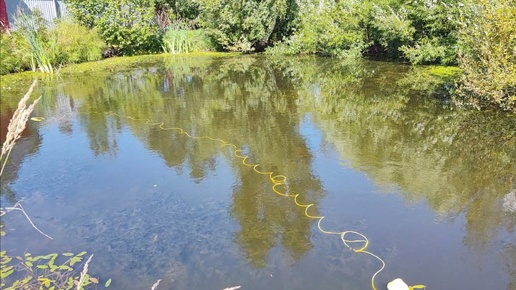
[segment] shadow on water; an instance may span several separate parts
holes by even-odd
[[[232,152],[211,141],[190,139],[174,130],[162,130],[144,120],[181,128],[197,136],[212,136],[235,144],[265,169],[286,175],[289,182],[282,190],[301,194],[303,203],[315,203],[318,211],[325,211],[324,199],[337,200],[337,204],[348,200],[329,188],[353,182],[347,177],[331,181],[324,177],[324,169],[336,166],[367,176],[362,185],[370,192],[392,193],[404,200],[394,208],[404,213],[398,218],[391,218],[371,228],[389,228],[392,222],[404,224],[412,206],[423,203],[435,216],[414,218],[422,224],[436,224],[436,231],[462,236],[462,243],[475,252],[494,250],[488,257],[500,261],[489,265],[496,278],[480,283],[495,283],[498,289],[514,286],[514,254],[497,255],[498,251],[513,253],[516,204],[516,120],[512,116],[454,110],[437,98],[447,86],[430,69],[368,61],[349,62],[312,58],[273,58],[243,56],[239,57],[166,57],[160,65],[153,64],[122,72],[102,72],[79,76],[68,76],[47,84],[41,90],[44,100],[35,113],[46,117],[23,142],[36,137],[37,151],[20,146],[14,148],[24,157],[6,173],[13,178],[2,180],[2,200],[12,202],[20,193],[28,197],[27,205],[40,224],[51,231],[57,242],[39,244],[37,236],[22,228],[23,221],[12,217],[5,220],[11,229],[5,240],[6,249],[40,251],[88,250],[96,255],[92,273],[113,278],[115,289],[146,288],[161,277],[164,289],[216,289],[234,285],[246,285],[246,289],[363,289],[378,266],[344,253],[338,239],[316,237],[316,226],[305,217],[302,209],[273,193],[268,178],[258,175],[235,159]],[[452,274],[445,278],[428,271],[412,278],[437,287],[465,285]],[[476,285],[479,268],[467,265],[469,260],[453,264],[471,272],[467,285]],[[322,137],[322,147],[313,146],[315,138],[302,134],[306,120]],[[389,209],[379,205],[374,213],[365,213],[359,218],[366,221],[376,215],[389,215]],[[349,204],[335,212],[365,208],[371,200],[360,199],[361,204]],[[466,250],[460,244],[444,254],[458,259]],[[453,224],[462,219],[464,227],[445,229],[438,224]],[[339,157],[321,166],[319,161],[332,153]],[[376,244],[381,244],[382,233],[379,229]],[[419,248],[415,240],[408,251]],[[384,276],[379,280],[385,284],[391,277]],[[397,263],[411,264],[392,257]],[[9,117],[3,107],[2,118]],[[455,243],[453,236],[444,242]],[[393,255],[378,247],[386,256]]]

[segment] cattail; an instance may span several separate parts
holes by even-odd
[[[37,83],[35,79],[28,91],[20,101],[17,108],[12,117],[8,126],[8,131],[5,142],[3,144],[0,156],[0,160],[3,160],[2,170],[1,168],[0,172],[0,177],[2,174],[5,166],[7,162],[8,156],[10,152],[14,146],[16,142],[20,137],[26,126],[27,121],[35,106],[38,102],[40,100],[41,96],[37,99],[29,106],[27,108],[27,102],[33,90]],[[7,155],[4,160],[4,158],[7,153]]]

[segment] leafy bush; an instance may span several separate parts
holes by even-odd
[[[255,51],[261,51],[275,40],[283,39],[289,32],[291,28],[291,23],[297,10],[297,5],[295,0],[267,0],[263,1],[255,0],[240,1],[226,0],[204,0],[200,1],[200,9],[199,22],[220,47],[226,50],[246,52]]]
[[[380,46],[382,53],[386,53],[391,57],[399,57],[399,47],[411,41],[416,29],[412,26],[412,22],[409,18],[409,6],[401,5],[400,1],[392,0],[390,1],[381,1],[373,3],[370,2],[362,5],[363,13],[363,24],[366,30],[367,39],[370,44]]]
[[[460,66],[463,70],[462,84],[460,92],[467,102],[479,108],[494,107],[516,112],[516,3],[511,0],[470,0],[466,5],[463,16],[460,37],[461,45]]]
[[[458,24],[460,11],[463,4],[456,0],[448,0],[446,1],[427,1],[419,2],[413,1],[410,7],[408,16],[414,28],[414,34],[412,40],[404,44],[399,48],[405,58],[414,64],[436,63],[445,64],[456,64],[458,51],[458,34],[459,28]]]
[[[277,45],[268,51],[271,53],[304,54],[318,54],[332,56],[340,56],[349,54],[349,52],[359,52],[365,47],[363,29],[360,28],[360,18],[358,17],[356,4],[350,3],[344,1],[340,1],[335,3],[331,3],[324,6],[316,6],[305,3],[302,6],[299,19],[299,26],[292,37],[283,43]]]
[[[21,47],[26,46],[25,52],[29,50],[29,49],[25,42],[25,41],[18,33],[14,33],[9,34],[5,33],[0,33],[0,51],[1,55],[0,62],[0,75],[6,75],[4,74],[19,72],[27,70],[31,68],[30,55],[26,54]]]
[[[57,23],[54,32],[57,38],[57,45],[59,50],[61,63],[76,63],[99,60],[102,56],[102,49],[106,46],[94,29],[92,30],[87,28],[70,19],[63,19]]]
[[[105,0],[67,0],[68,7],[72,15],[83,25],[91,29],[96,28],[99,34],[106,43],[119,49],[122,54],[126,55],[130,55],[153,52],[157,52],[161,50],[161,40],[162,34],[156,22],[155,13],[155,0],[121,0],[117,1]]]

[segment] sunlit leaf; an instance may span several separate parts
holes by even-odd
[[[83,259],[80,257],[74,257],[70,259],[70,265],[72,266],[76,263],[81,261]]]
[[[76,257],[80,257],[86,254],[88,252],[84,251],[76,255]]]
[[[4,272],[3,270],[1,274],[0,272],[0,279],[2,279],[6,278],[11,275],[14,271],[14,269],[12,268],[9,270]]]
[[[26,261],[25,264],[26,266],[31,267],[33,266],[33,263],[29,261]]]
[[[97,284],[99,283],[98,279],[94,277],[90,277],[89,279],[92,283]]]
[[[25,278],[22,280],[23,285],[24,284],[25,284],[29,282],[33,277],[31,276],[29,276]]]
[[[69,271],[73,270],[72,268],[67,265],[62,265],[58,267],[60,271],[61,270],[65,270]]]
[[[32,117],[31,120],[36,122],[40,122],[46,118],[42,117]]]
[[[37,265],[36,267],[40,269],[48,269],[48,265]]]
[[[75,254],[71,253],[63,253],[62,255],[66,257],[72,256]]]
[[[112,280],[110,279],[108,279],[105,284],[105,287],[109,287],[110,283],[111,285]]]

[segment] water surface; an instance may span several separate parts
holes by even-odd
[[[326,229],[359,231],[370,239],[369,250],[382,258],[387,266],[376,278],[377,289],[386,289],[387,282],[401,276],[408,284],[425,284],[430,289],[514,289],[516,273],[516,119],[512,116],[489,112],[460,112],[438,98],[443,87],[428,69],[378,62],[347,62],[314,58],[216,57],[165,57],[127,69],[68,75],[38,83],[38,91],[43,97],[33,115],[45,117],[44,122],[32,122],[15,148],[1,183],[2,207],[23,199],[23,205],[37,226],[55,239],[50,240],[37,233],[20,213],[12,212],[2,218],[8,235],[2,238],[2,249],[16,256],[25,252],[36,254],[85,250],[95,255],[89,273],[102,281],[113,278],[111,289],[149,289],[157,279],[162,279],[159,289],[220,289],[241,284],[242,289],[370,289],[370,278],[382,266],[375,258],[348,250],[337,236],[320,234],[315,223],[290,199],[274,194],[269,178],[244,165],[229,147],[222,147],[220,142],[190,138],[176,130],[162,130],[155,123],[180,128],[194,136],[209,136],[235,144],[254,163],[289,178],[282,190],[298,194],[302,204],[314,203],[311,213],[325,216],[323,224]],[[25,86],[21,82],[19,87],[2,90],[2,134]]]

